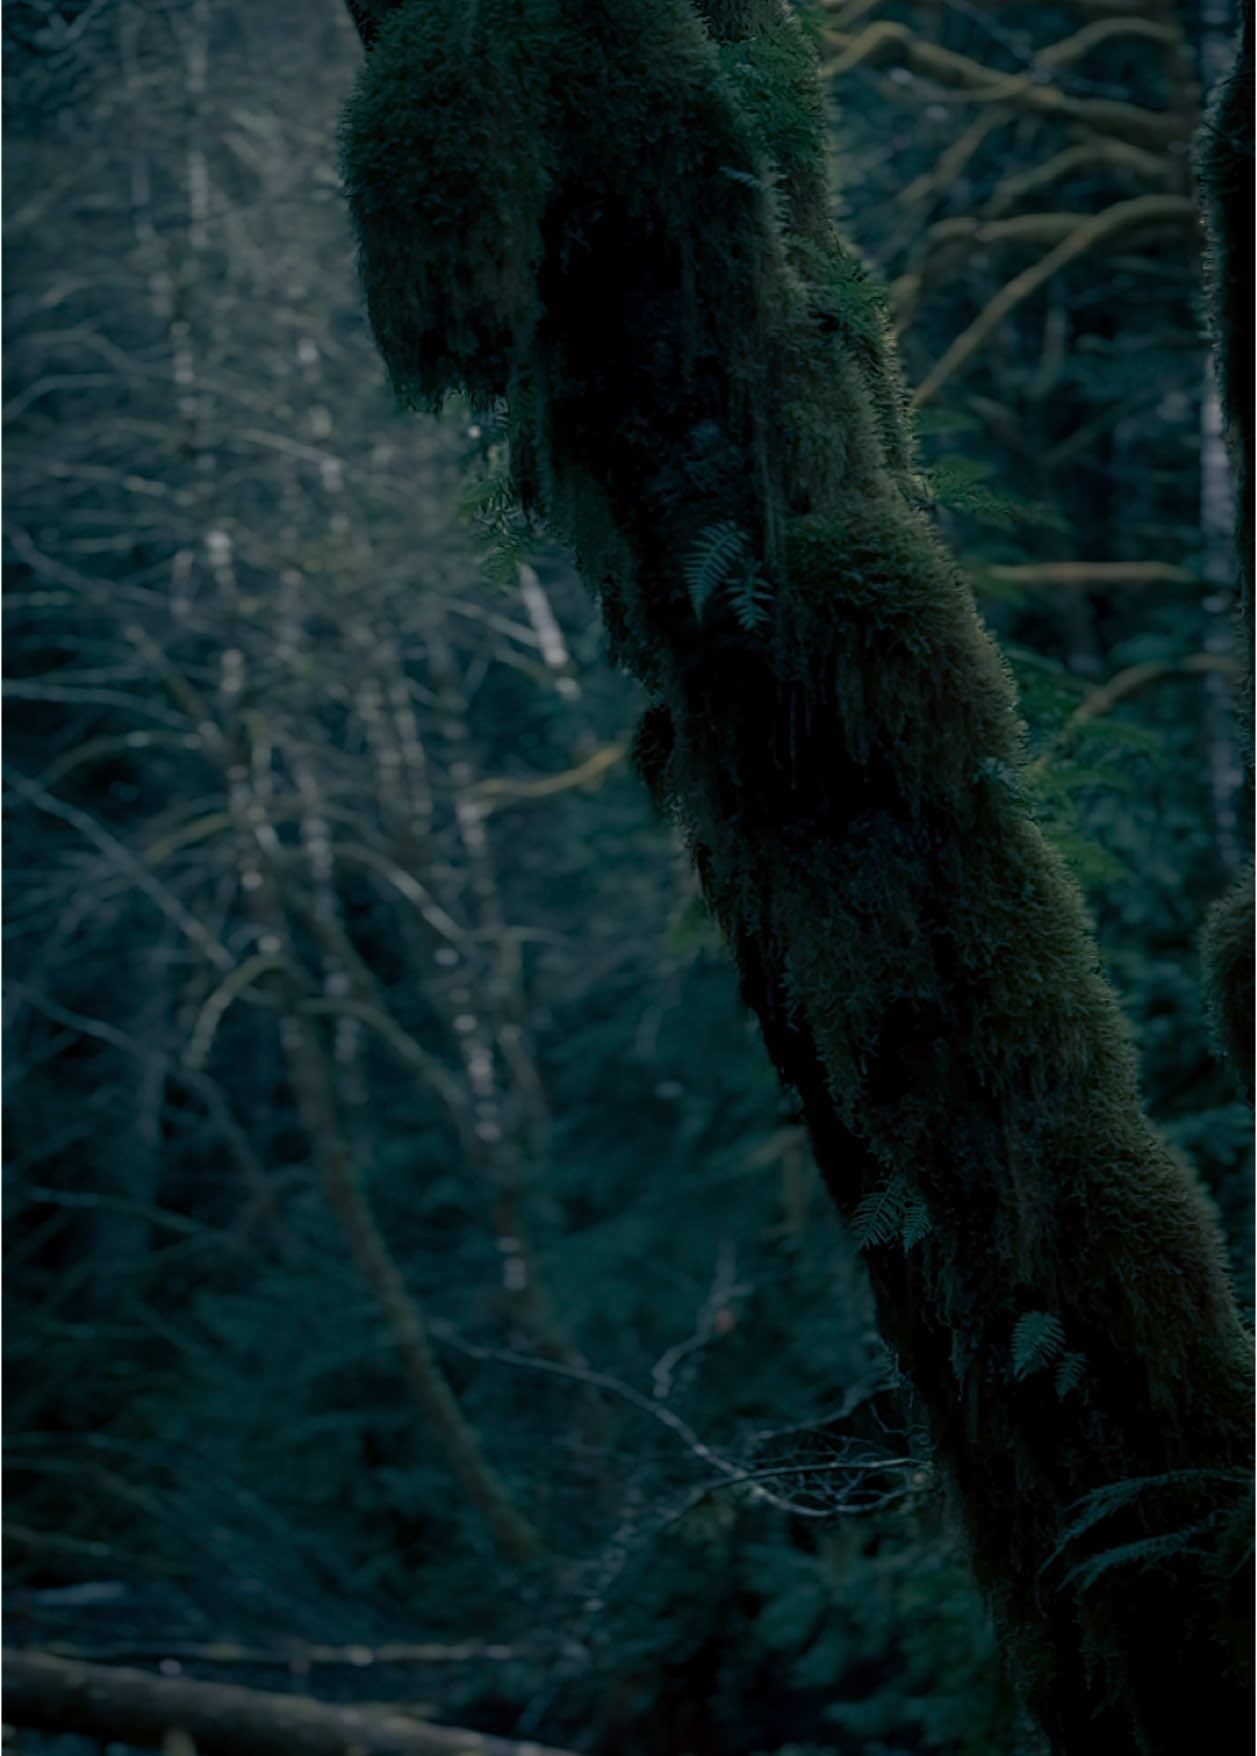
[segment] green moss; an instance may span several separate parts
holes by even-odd
[[[342,168],[359,240],[360,263],[372,327],[398,397],[411,406],[439,408],[446,393],[464,387],[477,407],[506,392],[516,351],[528,346],[539,316],[536,282],[543,251],[541,221],[553,176],[544,112],[554,11],[548,0],[522,0],[508,8],[500,3],[480,7],[481,21],[499,25],[497,33],[470,26],[474,14],[454,5],[404,6],[385,21],[346,110],[342,127]],[[509,28],[509,53],[497,40]]]
[[[777,177],[792,181],[800,194],[811,191],[824,176],[823,107],[819,85],[815,78],[815,49],[785,18],[768,23],[763,34],[717,43],[718,62],[723,79],[743,115],[753,141],[769,160]]]
[[[826,1184],[848,1216],[887,1186],[931,1223],[867,1250],[881,1323],[930,1412],[939,1456],[1028,1695],[1062,1751],[1101,1744],[1120,1756],[1190,1741],[1195,1705],[1178,1684],[1184,1664],[1216,1707],[1243,1671],[1248,1649],[1218,1635],[1234,1609],[1209,1545],[1174,1554],[1155,1577],[1113,1567],[1089,1588],[1042,1579],[1069,1504],[1119,1478],[1242,1461],[1250,1449],[1250,1342],[1235,1311],[1216,1220],[1191,1174],[1141,1113],[1131,1040],[1098,963],[1078,885],[1027,813],[1020,782],[1024,740],[1009,669],[981,624],[971,592],[921,514],[901,384],[884,314],[827,219],[813,53],[786,8],[767,0],[595,0],[484,0],[475,8],[415,1],[382,33],[346,119],[345,157],[372,321],[399,388],[507,396],[513,415],[512,468],[523,498],[569,540],[600,600],[616,653],[655,697],[636,749],[658,803],[677,817],[781,1077],[799,1092]],[[1008,1341],[1024,1311],[1050,1311],[1086,1369],[1062,1399],[1048,1371],[1017,1379]]]

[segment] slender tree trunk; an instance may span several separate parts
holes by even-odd
[[[1200,502],[1201,572],[1209,588],[1203,604],[1208,618],[1203,644],[1206,651],[1228,656],[1233,647],[1236,578],[1235,501],[1233,474],[1228,460],[1218,376],[1211,361],[1205,362],[1200,409]],[[1212,672],[1204,680],[1206,765],[1213,802],[1215,838],[1219,866],[1226,880],[1233,883],[1245,865],[1245,850],[1240,836],[1239,805],[1245,780],[1236,739],[1232,690],[1222,672]],[[1202,8],[1200,61],[1206,90],[1218,89],[1229,73],[1233,51],[1228,0],[1206,0]],[[1185,163],[1181,170],[1185,180],[1191,168]]]
[[[241,880],[256,926],[261,978],[269,983],[281,1007],[279,1037],[295,1102],[314,1166],[361,1273],[378,1302],[396,1349],[405,1380],[464,1494],[485,1519],[502,1554],[520,1566],[536,1560],[543,1550],[539,1532],[519,1511],[467,1419],[434,1352],[422,1308],[408,1288],[373,1213],[350,1131],[344,1124],[346,1085],[334,1046],[331,1056],[309,1001],[317,983],[306,980],[293,946],[285,904],[272,864],[280,844],[267,810],[272,779],[264,718],[255,710],[247,733],[241,709],[246,696],[245,658],[241,650],[230,647],[221,655],[219,701],[225,748],[240,753],[266,748],[265,761],[232,761],[226,772],[227,801],[236,831]],[[301,830],[310,871],[311,905],[307,919],[324,950],[324,1003],[339,1012],[338,1025],[354,1016],[339,1004],[340,985],[326,981],[329,971],[341,976],[346,990],[352,987],[347,960],[336,952],[350,943],[337,922],[333,896],[324,879],[326,824],[318,818],[318,794],[300,751],[291,758],[305,806]],[[207,1053],[217,1012],[211,1001],[200,1013],[210,1029],[194,1028],[185,1057],[195,1068]],[[231,547],[224,542],[218,552],[218,584],[225,594],[237,591]],[[282,633],[296,654],[299,631],[295,597],[290,625]],[[295,593],[301,584],[297,575],[287,587]]]
[[[1252,1592],[1247,1578],[1251,1345],[1228,1285],[1215,1215],[1190,1173],[1142,1115],[1129,1036],[1098,966],[1079,891],[1030,819],[1020,793],[1023,739],[1007,670],[919,508],[905,404],[883,310],[827,222],[822,109],[809,43],[777,0],[423,0],[383,22],[344,121],[345,164],[371,321],[397,390],[415,406],[463,388],[478,407],[506,398],[518,492],[570,540],[602,606],[617,656],[652,692],[636,756],[656,798],[680,823],[781,1077],[800,1094],[818,1162],[839,1209],[863,1223],[882,1328],[929,1412],[936,1452],[1026,1697],[1057,1752],[1177,1753],[1199,1736],[1202,1713],[1239,1726],[1249,1719]]]
[[[1208,238],[1207,269],[1219,400],[1238,488],[1238,512],[1235,525],[1239,567],[1238,617],[1245,661],[1239,693],[1241,724],[1250,782],[1253,764],[1254,607],[1253,602],[1254,534],[1254,125],[1253,2],[1241,0],[1241,35],[1233,64],[1219,85],[1200,133],[1198,156]],[[1251,858],[1247,870],[1210,912],[1203,947],[1215,1020],[1245,1093],[1252,1101],[1254,1082],[1254,874]],[[1211,5],[1206,11],[1206,74],[1218,73],[1226,61],[1217,40],[1222,26]]]

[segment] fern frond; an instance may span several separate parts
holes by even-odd
[[[1086,1364],[1085,1354],[1077,1351],[1070,1351],[1065,1354],[1057,1367],[1054,1383],[1058,1397],[1063,1398],[1081,1382]]]
[[[1006,530],[1021,526],[1061,529],[1064,523],[1059,511],[1046,503],[1028,501],[991,485],[989,478],[995,474],[995,465],[960,454],[939,460],[925,475],[934,501],[951,511],[965,513],[991,527]]]
[[[924,1200],[920,1195],[912,1194],[906,1199],[901,1224],[901,1238],[904,1250],[908,1251],[931,1231],[933,1224],[932,1217]]]
[[[1057,850],[1083,886],[1101,885],[1130,878],[1130,871],[1120,858],[1093,838],[1062,823],[1041,822],[1040,826],[1044,836]]]
[[[1223,1484],[1243,1485],[1250,1480],[1249,1471],[1230,1468],[1207,1468],[1169,1471],[1151,1476],[1131,1477],[1108,1483],[1086,1495],[1078,1504],[1078,1514],[1065,1528],[1056,1545],[1040,1568],[1040,1573],[1047,1571],[1070,1545],[1106,1518],[1130,1505],[1151,1489],[1199,1485],[1207,1481]]]
[[[1141,1562],[1149,1563],[1188,1549],[1192,1538],[1203,1534],[1217,1524],[1223,1515],[1221,1510],[1215,1510],[1201,1519],[1178,1530],[1140,1539],[1116,1546],[1077,1564],[1066,1573],[1066,1583],[1077,1583],[1084,1592],[1112,1568]]]
[[[748,633],[753,633],[768,621],[772,599],[772,586],[757,569],[751,566],[733,576],[727,584],[726,591],[741,629]]]
[[[459,517],[477,522],[496,522],[506,518],[519,509],[518,493],[506,472],[500,471],[464,481],[457,504]]]
[[[1062,1350],[1065,1337],[1064,1329],[1059,1319],[1050,1312],[1039,1310],[1024,1312],[1014,1327],[1012,1338],[1012,1360],[1015,1377],[1021,1379],[1049,1364]]]
[[[850,1226],[852,1236],[858,1250],[891,1242],[900,1234],[903,1227],[909,1198],[905,1181],[901,1175],[895,1174],[884,1187],[865,1196],[856,1207]]]
[[[683,574],[695,613],[699,618],[714,594],[729,578],[733,571],[750,559],[750,538],[745,529],[732,521],[723,521],[707,527],[701,532],[683,567]]]

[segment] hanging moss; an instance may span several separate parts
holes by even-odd
[[[1251,1343],[1237,1316],[1214,1214],[1191,1173],[1142,1114],[1130,1038],[1097,961],[1079,889],[1021,804],[1022,735],[1009,670],[979,620],[971,592],[921,514],[902,388],[883,310],[826,217],[821,103],[808,39],[777,0],[414,0],[382,27],[346,116],[344,159],[371,319],[396,386],[433,407],[453,389],[511,405],[520,496],[570,542],[601,603],[617,656],[653,693],[636,754],[656,801],[679,821],[780,1075],[800,1095],[820,1168],[841,1211],[852,1217],[888,1187],[921,1224],[871,1236],[867,1254],[883,1330],[929,1411],[937,1453],[1024,1691],[1058,1751],[1177,1752],[1197,1734],[1196,1716],[1247,1713],[1251,1588],[1232,1561],[1251,1440]],[[1062,1396],[1051,1372],[1017,1372],[1026,1313],[1045,1313],[1062,1359],[1083,1359]],[[1133,1495],[1067,1538],[1070,1507],[1117,1482],[1169,1475],[1176,1487]],[[1152,1535],[1157,1563],[1086,1565]]]
[[[477,404],[505,394],[515,353],[528,345],[538,319],[537,275],[543,253],[539,225],[552,179],[540,80],[553,30],[552,7],[540,0],[518,5],[509,46],[481,40],[472,7],[460,20],[438,8],[404,6],[378,27],[369,80],[361,81],[344,119],[346,183],[360,242],[369,317],[397,395],[411,407],[438,406],[447,389],[462,384]],[[476,79],[459,77],[460,47],[476,56]]]

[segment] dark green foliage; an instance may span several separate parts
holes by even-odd
[[[747,1547],[740,1570],[765,1604],[743,1639],[744,1662],[754,1664],[765,1651],[789,1658],[791,1680],[829,1695],[823,1719],[834,1728],[838,1750],[945,1751],[951,1756],[989,1756],[996,1751],[1023,1752],[1034,1747],[1020,1741],[1015,1698],[1000,1678],[995,1633],[987,1621],[975,1621],[968,1608],[969,1583],[957,1557],[924,1547],[911,1558],[891,1554],[873,1521],[827,1530],[812,1551],[762,1542]],[[764,1756],[778,1756],[777,1745],[765,1745]],[[851,1683],[834,1690],[834,1679],[846,1677]],[[816,1745],[816,1756],[826,1756],[831,1746]],[[792,1743],[779,1756],[795,1756]],[[813,1756],[810,1742],[799,1756]]]
[[[1041,504],[1024,502],[992,485],[991,478],[996,475],[996,466],[990,462],[955,455],[942,459],[927,475],[929,490],[936,501],[950,510],[968,513],[984,524],[1003,529],[1019,527],[1060,527],[1060,516],[1053,509]]]
[[[732,607],[739,626],[748,634],[768,622],[770,614],[771,588],[755,564],[751,551],[749,534],[731,521],[711,526],[702,532],[684,566],[684,575],[694,612],[701,620],[711,599],[719,592]]]
[[[1080,1540],[1116,1514],[1137,1507],[1161,1500],[1167,1508],[1152,1522],[1161,1526],[1160,1533],[1104,1548],[1070,1567],[1069,1578],[1078,1581],[1085,1592],[1110,1569],[1169,1557],[1189,1546],[1195,1539],[1222,1532],[1224,1549],[1236,1569],[1251,1555],[1250,1515],[1245,1498],[1252,1485],[1242,1472],[1205,1468],[1168,1472],[1156,1477],[1124,1479],[1094,1491],[1074,1508],[1057,1547],[1045,1564],[1045,1570],[1066,1557]],[[1205,1489],[1205,1513],[1184,1524],[1172,1509],[1177,1495],[1198,1514],[1202,1503],[1193,1497]],[[1213,1498],[1207,1494],[1210,1484],[1227,1491]]]
[[[527,494],[571,544],[600,596],[616,653],[657,700],[639,745],[655,794],[677,814],[782,1078],[800,1093],[821,1170],[846,1214],[897,1175],[933,1220],[911,1250],[888,1238],[868,1250],[883,1328],[928,1408],[982,1578],[1034,1708],[1061,1751],[1099,1740],[1115,1753],[1181,1748],[1197,1714],[1177,1683],[1184,1664],[1219,1712],[1242,1711],[1249,1640],[1232,1629],[1237,1587],[1207,1542],[1164,1556],[1161,1572],[1113,1567],[1087,1591],[1039,1581],[1067,1504],[1119,1478],[1247,1456],[1251,1350],[1227,1283],[1215,1218],[1192,1175],[1142,1115],[1129,1037],[1097,962],[1078,888],[1003,776],[1017,774],[1024,745],[1008,670],[978,619],[969,590],[921,517],[893,355],[828,224],[804,40],[783,8],[706,9],[710,34],[684,0],[511,6],[492,0],[470,13],[451,4],[408,7],[381,38],[350,111],[344,149],[373,323],[396,383],[436,403],[451,389],[524,400]],[[772,617],[763,629],[695,612],[685,570],[714,527],[746,529],[752,561],[772,583]],[[1088,1369],[1062,1399],[1047,1372],[1017,1383],[1008,1338],[1025,1309],[1052,1310]],[[456,235],[448,215],[486,179],[484,226]],[[763,46],[729,56],[758,24]],[[782,89],[764,102],[766,68]]]
[[[921,1197],[913,1192],[902,1174],[894,1173],[884,1188],[866,1195],[856,1207],[850,1225],[853,1242],[861,1249],[898,1240],[906,1250],[926,1235],[931,1225],[928,1209]]]
[[[1060,1355],[1065,1337],[1063,1328],[1058,1318],[1045,1311],[1028,1311],[1021,1316],[1014,1327],[1012,1341],[1012,1358],[1014,1374],[1019,1379],[1045,1367]]]

